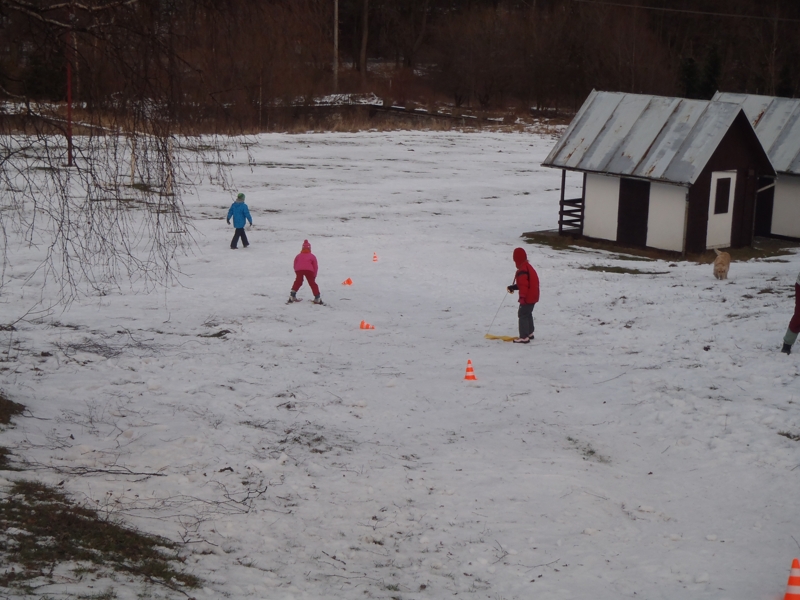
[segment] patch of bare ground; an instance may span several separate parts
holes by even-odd
[[[598,250],[614,253],[613,260],[642,260],[689,261],[701,264],[712,264],[716,256],[712,249],[700,254],[686,254],[649,248],[625,247],[613,242],[588,238],[573,234],[560,235],[557,230],[547,230],[543,231],[526,232],[521,235],[526,244],[545,245],[557,250],[570,250],[575,251]],[[800,242],[780,239],[756,237],[751,246],[734,249],[726,249],[734,262],[743,262],[754,259],[769,262],[783,262],[777,257],[794,255],[800,248]]]

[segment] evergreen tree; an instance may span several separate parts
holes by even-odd
[[[685,57],[681,60],[680,69],[680,85],[684,98],[695,99],[699,98],[699,88],[700,78],[698,65],[694,58],[690,57]]]
[[[698,98],[710,100],[719,88],[719,82],[722,72],[722,61],[716,46],[712,45],[709,49],[703,69],[698,88]]]

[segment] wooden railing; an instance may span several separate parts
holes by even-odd
[[[583,231],[584,217],[584,198],[577,198],[573,199],[560,199],[559,224],[559,234],[565,233],[570,234],[577,233],[581,235]]]

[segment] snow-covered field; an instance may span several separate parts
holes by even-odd
[[[31,415],[0,435],[0,444],[42,466],[37,476],[97,505],[143,530],[190,542],[187,566],[206,586],[190,595],[200,598],[317,599],[321,598],[658,599],[768,600],[782,598],[792,557],[800,553],[800,443],[779,434],[800,434],[800,358],[777,352],[794,304],[791,295],[800,260],[734,262],[728,282],[714,280],[710,264],[626,261],[613,254],[524,245],[542,280],[534,343],[524,346],[483,339],[502,300],[492,334],[516,333],[516,301],[504,293],[515,272],[511,256],[522,232],[556,227],[560,173],[539,167],[555,139],[529,134],[417,133],[262,135],[249,165],[244,149],[236,153],[232,174],[255,219],[248,250],[227,248],[233,232],[223,220],[233,195],[207,184],[186,200],[197,229],[197,248],[182,264],[183,284],[155,294],[114,293],[76,303],[66,312],[16,324],[8,364],[0,379],[8,397],[27,406]],[[39,255],[21,246],[11,248],[10,284],[3,290],[0,323],[14,322],[37,298],[35,282],[24,284]],[[319,281],[327,306],[313,306],[306,286],[301,304],[284,305],[293,278],[292,260],[307,238],[320,262]],[[85,594],[112,587],[120,599],[136,598],[142,585],[85,579],[39,588],[38,595]],[[635,275],[587,271],[590,265],[624,266],[663,274]],[[463,381],[467,358],[472,360],[478,382]],[[82,466],[89,474],[64,476]],[[361,319],[376,330],[359,330]]]

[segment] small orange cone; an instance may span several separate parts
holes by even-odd
[[[796,557],[793,561],[785,595],[783,600],[800,600],[800,561]]]
[[[374,329],[376,328],[365,321],[363,319],[360,324],[360,329]]]
[[[375,327],[367,323],[367,324],[366,328],[369,329],[374,330],[375,328]]]
[[[373,253],[373,262],[378,262],[378,257],[376,253]]]
[[[353,284],[353,283],[352,279],[348,277],[345,281],[342,282],[342,285],[347,286],[349,286]]]
[[[473,381],[477,381],[477,377],[475,375],[473,368],[472,363],[470,359],[468,359],[465,376],[464,379],[467,380]]]

